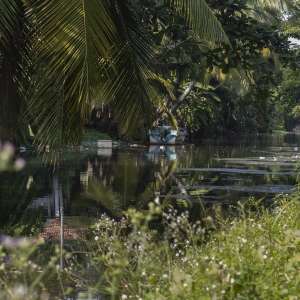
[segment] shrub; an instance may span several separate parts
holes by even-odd
[[[147,215],[129,209],[127,217],[118,222],[104,216],[95,224],[91,238],[88,242],[89,256],[89,269],[80,268],[82,272],[81,278],[73,269],[67,272],[86,291],[85,295],[91,297],[101,293],[111,299],[258,299],[285,298],[295,300],[300,293],[298,282],[300,278],[298,269],[300,260],[299,247],[300,238],[299,221],[300,206],[296,196],[278,198],[280,205],[273,208],[264,208],[255,203],[250,203],[246,211],[245,206],[239,206],[242,217],[231,220],[221,220],[215,225],[209,216],[206,221],[213,228],[219,226],[218,230],[207,233],[209,227],[201,228],[199,224],[189,224],[187,212],[177,216],[175,212],[163,213],[165,230],[163,234],[159,234],[157,230],[148,230],[148,224],[152,216],[158,213],[160,208],[151,204]],[[130,233],[124,234],[129,227]]]

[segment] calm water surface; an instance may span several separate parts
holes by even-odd
[[[1,187],[1,224],[2,228],[12,214],[16,217],[29,207],[36,208],[43,203],[43,213],[46,218],[55,218],[59,216],[59,207],[63,206],[66,222],[71,228],[89,226],[102,212],[115,217],[120,217],[123,211],[129,207],[140,209],[147,209],[147,204],[152,201],[158,201],[165,206],[172,205],[179,209],[189,209],[192,220],[199,219],[203,207],[208,209],[214,205],[222,209],[250,197],[271,201],[277,193],[292,194],[298,173],[296,169],[300,147],[300,136],[292,134],[273,135],[231,136],[232,137],[196,141],[192,144],[161,149],[154,146],[107,149],[85,149],[78,154],[72,153],[66,154],[61,164],[54,170],[39,157],[28,157],[25,169],[17,174],[2,174]]]

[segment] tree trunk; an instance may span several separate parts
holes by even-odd
[[[191,92],[195,86],[196,81],[192,80],[189,85],[186,89],[174,104],[169,110],[169,111],[172,115],[186,99]],[[156,116],[155,114],[156,119],[154,123],[153,121],[153,126],[155,126],[157,122],[160,118],[164,111],[162,108],[159,108],[156,112]],[[171,99],[170,96],[167,96],[165,103],[169,99]],[[170,105],[170,100],[169,101],[167,104]]]
[[[185,100],[191,92],[195,86],[195,81],[191,81],[189,85],[184,92],[179,98],[177,102],[170,108],[170,113],[174,113]]]

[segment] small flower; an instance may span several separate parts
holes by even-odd
[[[29,239],[31,238],[21,237],[11,237],[7,235],[3,235],[1,236],[0,237],[0,244],[8,248],[25,248],[30,246],[33,244],[33,240]]]
[[[15,167],[16,171],[18,171],[22,169],[23,169],[26,164],[26,161],[22,158],[17,158],[15,161]]]
[[[159,197],[156,197],[154,201],[155,204],[160,205],[160,202]]]
[[[20,299],[24,297],[27,293],[27,289],[24,285],[18,284],[15,285],[8,291],[9,293],[12,297],[12,298],[16,299]]]
[[[123,294],[121,297],[121,299],[127,299],[127,295]]]
[[[235,282],[234,278],[231,278],[230,281],[231,285],[232,284]]]
[[[95,241],[96,241],[100,238],[98,236],[95,236]]]

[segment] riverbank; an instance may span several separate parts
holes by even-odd
[[[2,238],[1,254],[2,258],[1,281],[2,299],[43,299],[53,299],[54,295],[82,298],[86,297],[95,298],[101,294],[104,299],[296,299],[300,293],[299,279],[300,206],[298,192],[289,196],[279,196],[273,207],[266,208],[250,200],[242,205],[238,204],[239,217],[234,219],[224,219],[217,214],[215,220],[208,216],[201,221],[191,224],[187,213],[178,215],[173,211],[151,204],[148,211],[139,212],[132,210],[127,211],[126,217],[118,222],[103,215],[95,225],[86,239],[76,243],[68,249],[70,253],[64,256],[64,271],[59,272],[60,254],[58,247],[41,260],[43,253],[40,249],[44,246],[38,242],[24,244],[18,239],[7,241]],[[159,216],[162,208],[163,229],[152,216]],[[53,283],[56,279],[62,283],[53,290]],[[14,298],[10,296],[16,293],[20,296]],[[46,265],[38,263],[47,260]],[[30,290],[24,287],[30,283]]]

